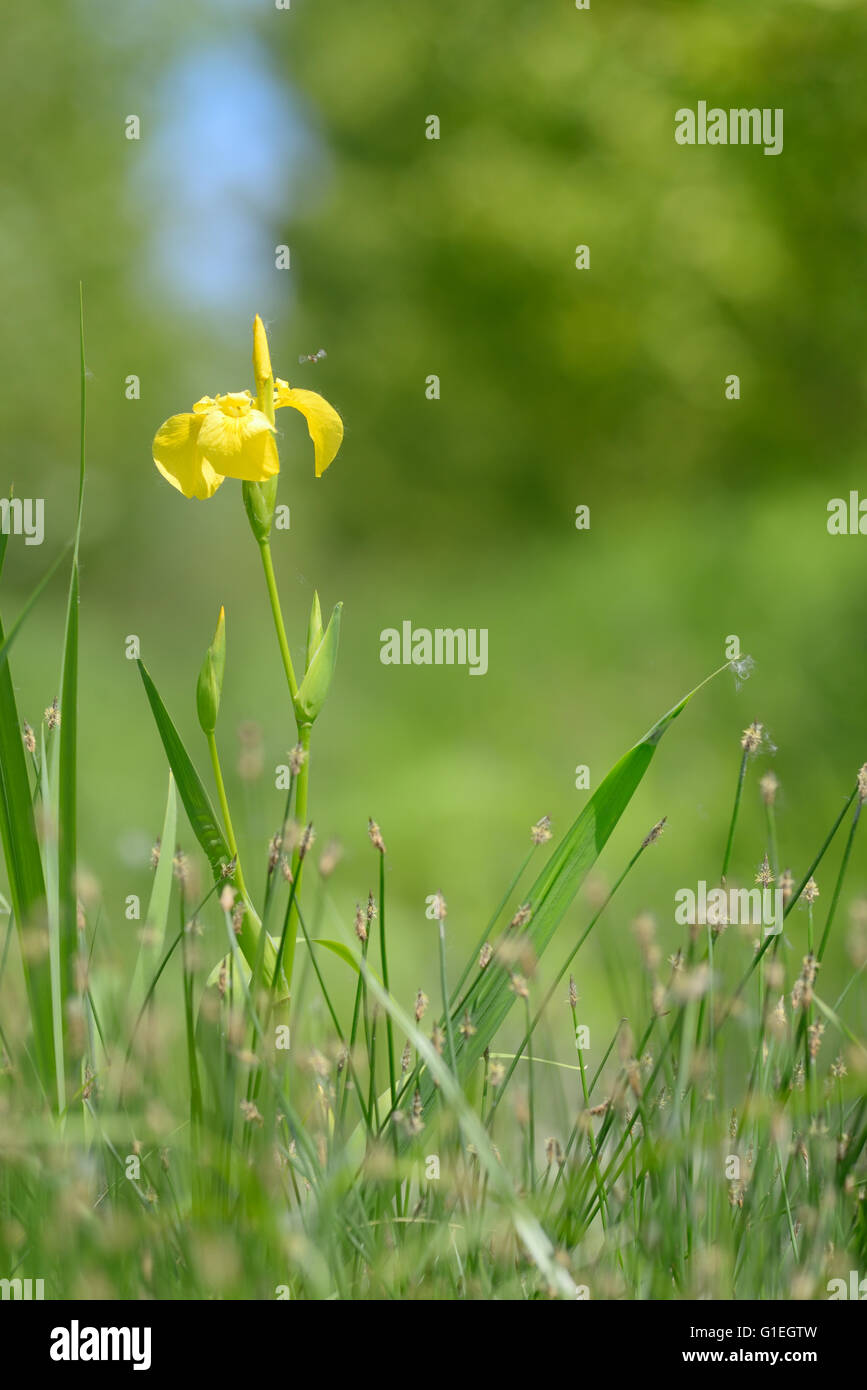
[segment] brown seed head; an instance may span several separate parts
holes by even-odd
[[[357,904],[356,908],[354,928],[357,938],[362,944],[366,942],[368,937],[366,917],[361,905]]]
[[[643,840],[641,848],[644,849],[659,839],[664,830],[668,817],[664,817],[654,825]]]
[[[318,867],[320,875],[326,879],[332,875],[341,859],[343,852],[340,844],[336,839],[331,839],[326,846],[321,854]]]
[[[760,780],[760,789],[764,803],[768,806],[774,805],[779,783],[777,777],[772,771],[767,771]]]
[[[382,834],[379,825],[371,818],[369,818],[368,832],[371,843],[383,856],[386,852],[386,848]]]
[[[308,754],[299,742],[288,752],[288,764],[291,775],[296,778],[298,777],[304,764],[307,760]]]
[[[531,828],[531,840],[534,845],[540,845],[548,841],[552,838],[551,820],[549,816],[545,815]]]
[[[774,883],[774,876],[771,870],[767,853],[765,853],[762,863],[755,878],[755,882],[765,887],[767,887]]]
[[[761,745],[764,731],[762,723],[754,722],[744,731],[741,740],[741,748],[749,755],[754,755],[759,749]]]

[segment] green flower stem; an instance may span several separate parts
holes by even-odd
[[[206,735],[219,800],[222,813],[228,846],[235,862],[234,876],[238,887],[244,899],[250,901],[243,875],[220,764],[215,735],[213,731]]]
[[[290,909],[283,961],[286,981],[291,996],[291,990],[299,917],[297,902],[303,865],[302,857],[297,846],[292,856],[291,867],[293,886],[293,896]],[[305,754],[304,760],[298,773],[296,788],[295,816],[302,833],[308,824],[309,753],[312,724],[299,725],[298,734],[299,743]]]
[[[863,803],[860,794],[857,800],[849,834],[834,889],[832,899],[824,929],[817,953],[817,960],[821,963],[827,945],[847,870]]]
[[[265,540],[258,542],[279,646],[287,682],[294,708],[298,691],[298,687],[288,643],[277,587],[269,541]],[[299,778],[299,801],[300,799],[300,776]]]
[[[728,871],[745,779],[749,754],[745,748],[741,760],[732,814],[724,856],[721,874],[721,883],[725,887]]]
[[[449,995],[447,983],[445,934],[444,921],[441,917],[439,923],[439,955],[441,988],[450,1066],[454,1075],[458,1075],[454,1037],[449,1002]]]

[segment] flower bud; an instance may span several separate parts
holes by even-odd
[[[210,734],[215,731],[221,696],[225,664],[226,643],[225,638],[225,611],[221,607],[214,639],[207,652],[199,674],[197,688],[197,710],[199,722],[204,733]]]
[[[273,398],[273,374],[268,343],[266,332],[261,317],[257,314],[254,319],[253,332],[253,362],[255,382],[257,394],[261,399],[267,390]]]
[[[338,603],[335,607],[324,635],[312,656],[295,701],[296,712],[300,723],[312,724],[321,710],[327,696],[335,669],[337,657],[342,603]]]
[[[319,596],[317,591],[314,591],[308,625],[305,670],[309,668],[312,660],[323,638],[324,633]]]
[[[275,511],[278,477],[275,475],[263,483],[244,481],[242,485],[242,492],[244,504],[252,530],[257,541],[261,544],[269,539]]]

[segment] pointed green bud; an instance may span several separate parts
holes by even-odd
[[[220,703],[224,675],[226,647],[225,630],[225,611],[221,607],[214,639],[206,654],[198,679],[197,690],[197,710],[199,722],[204,733],[211,734],[215,730]]]
[[[241,484],[244,504],[253,533],[260,544],[268,540],[272,526],[276,502],[278,474],[262,483],[245,481]]]
[[[297,695],[295,703],[296,712],[300,723],[313,723],[321,710],[327,696],[335,669],[337,658],[342,602],[335,606],[325,633],[310,660],[308,668]]]
[[[314,591],[308,625],[306,658],[305,669],[309,669],[312,659],[322,640],[324,633],[320,603],[318,592]]]

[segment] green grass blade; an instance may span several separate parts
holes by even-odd
[[[143,663],[139,659],[137,664],[164,749],[189,821],[197,840],[208,860],[216,884],[227,878],[224,871],[232,856],[204,786],[186,749]],[[241,951],[251,968],[255,968],[261,923],[251,903],[247,899],[247,909],[244,915],[239,940]],[[265,979],[271,981],[276,959],[276,949],[266,933],[263,954]]]
[[[223,869],[232,857],[207,793],[191,759],[142,661],[138,660],[137,664],[164,749],[189,821],[198,842],[207,858],[215,878],[223,876]]]
[[[22,958],[33,1032],[33,1052],[42,1085],[46,1093],[56,1101],[55,1058],[53,1035],[50,962],[48,954],[28,949],[29,931],[44,932],[46,924],[46,895],[25,753],[9,664],[5,661],[0,667],[0,830],[13,909],[22,947]],[[0,645],[5,638],[0,622]]]
[[[58,838],[53,827],[53,821],[56,811],[44,725],[40,741],[38,793],[43,815],[48,817],[41,838],[41,850],[46,903],[51,978],[52,1016],[59,1110],[64,1112],[66,1104],[65,1046],[64,1037],[64,1016],[61,957],[58,873]]]
[[[174,777],[170,771],[167,800],[160,841],[160,851],[144,922],[141,947],[138,956],[133,983],[132,998],[137,1007],[141,1004],[146,985],[163,950],[170,906],[173,878],[173,861],[177,832],[177,799]]]
[[[76,868],[77,854],[77,694],[78,672],[78,613],[79,589],[77,560],[73,559],[66,627],[60,701],[61,714],[57,793],[59,925],[62,1006],[66,1015],[66,1002],[74,987],[74,964],[78,948]]]
[[[717,671],[683,699],[650,729],[640,741],[622,757],[602,782],[555,851],[528,894],[532,912],[526,935],[537,958],[541,957],[586,876],[605,845],[649,767],[661,738],[699,689],[721,672]],[[474,1018],[477,1031],[459,1047],[458,1066],[460,1076],[465,1078],[481,1057],[505,1019],[516,997],[510,990],[508,972],[493,961],[489,967],[490,973],[478,995]],[[428,1100],[433,1088],[427,1077],[422,1092]]]
[[[0,667],[7,660],[10,649],[14,641],[34,606],[65,558],[68,550],[67,546],[57,558],[29,596],[24,606],[0,646]],[[5,535],[3,541],[8,539]]]
[[[61,714],[57,792],[58,802],[58,872],[61,984],[63,1011],[66,1018],[66,1001],[75,989],[75,960],[78,952],[77,857],[78,658],[79,646],[79,610],[80,592],[79,557],[86,471],[86,370],[84,332],[83,289],[79,284],[80,406],[80,446],[78,491],[72,565],[68,595],[60,697]]]
[[[356,958],[369,988],[385,1011],[391,1016],[413,1045],[426,1065],[426,1073],[437,1085],[450,1110],[458,1119],[466,1142],[473,1145],[491,1188],[507,1213],[517,1236],[531,1259],[559,1296],[569,1298],[576,1297],[576,1287],[567,1271],[556,1261],[554,1248],[539,1222],[515,1191],[511,1180],[494,1151],[483,1125],[467,1101],[452,1073],[429,1040],[377,979],[357,952]]]

